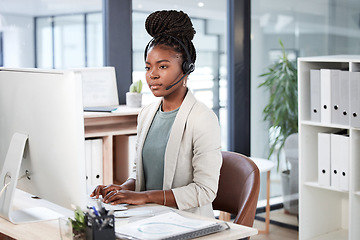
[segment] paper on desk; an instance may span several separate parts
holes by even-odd
[[[122,225],[116,228],[116,234],[120,237],[125,236],[125,238],[140,239],[155,240],[171,238],[182,235],[181,239],[189,239],[194,237],[197,235],[190,235],[195,233],[199,230],[204,230],[199,236],[222,230],[224,229],[215,230],[215,231],[209,229],[213,227],[219,226],[219,223],[212,221],[201,220],[184,217],[173,211],[161,214],[148,218],[133,222],[128,224]]]
[[[139,216],[145,216],[149,217],[154,216],[154,214],[152,210],[148,209],[131,209],[131,210],[116,212],[114,213],[114,217],[119,218],[125,218]]]

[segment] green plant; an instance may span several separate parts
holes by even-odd
[[[298,132],[298,119],[297,76],[296,62],[289,61],[283,43],[279,40],[282,50],[282,57],[280,57],[278,61],[269,66],[268,72],[260,75],[260,77],[266,77],[265,81],[258,86],[263,87],[270,91],[269,101],[263,111],[264,116],[264,120],[270,122],[269,128],[275,128],[279,134],[276,134],[275,138],[270,147],[269,157],[272,155],[277,146],[279,146],[277,157],[277,168],[279,171],[280,157],[280,153],[288,136],[294,133]]]
[[[76,207],[76,209],[74,211],[74,219],[69,218],[70,223],[71,222],[73,230],[75,231],[79,231],[80,232],[85,231],[86,225],[85,218],[85,214],[81,209],[80,207]]]
[[[142,89],[142,85],[143,85],[141,80],[137,80],[139,81],[133,82],[130,86],[129,91],[132,92],[141,93]]]

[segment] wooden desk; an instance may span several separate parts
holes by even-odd
[[[0,239],[5,239],[7,240],[13,238],[13,239],[24,240],[48,239],[55,240],[60,239],[59,223],[58,219],[46,221],[39,222],[18,224],[14,224],[0,217]],[[46,207],[57,212],[61,214],[65,217],[74,217],[73,211],[43,200],[39,199],[32,199],[29,194],[20,190],[16,190],[14,200],[14,208],[16,209],[17,206],[26,207],[40,207],[38,206]]]
[[[53,220],[34,223],[30,223],[15,225],[0,217],[0,239],[10,239],[3,236],[5,235],[15,239],[24,240],[50,240],[48,239],[55,240],[60,239],[59,220]],[[228,223],[231,229],[217,233],[205,236],[197,239],[220,240],[226,239],[228,240],[235,239],[239,239],[250,236],[256,235],[258,231],[255,229],[244,226],[231,223]],[[67,217],[73,217],[73,212],[67,209],[61,207],[57,208],[50,203],[49,208],[56,210],[60,212]],[[17,194],[15,204],[19,203],[19,199],[28,199],[28,194],[18,190]],[[211,218],[208,218],[197,215],[182,211],[178,211],[183,215],[189,217],[201,218],[209,220]],[[29,207],[31,206],[32,202],[27,200],[26,202]],[[145,206],[156,206],[155,204]],[[217,219],[211,219],[214,221],[218,221]],[[138,206],[132,206],[135,207],[140,207]]]
[[[137,119],[138,114],[142,108],[130,108],[122,105],[119,106],[117,111],[111,113],[101,112],[84,112],[85,138],[92,138],[101,137],[103,140],[103,174],[104,178],[103,181],[105,185],[113,183],[123,183],[128,177],[128,137],[131,135],[136,135]]]

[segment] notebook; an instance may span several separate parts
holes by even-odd
[[[117,110],[117,107],[109,106],[106,106],[102,107],[84,107],[84,111],[91,112],[112,112]]]
[[[115,229],[116,234],[118,238],[157,240],[185,240],[194,238],[229,229],[229,226],[224,222],[219,222],[195,219],[182,216],[174,211],[164,213],[151,217],[120,226]]]

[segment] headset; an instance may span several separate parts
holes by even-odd
[[[189,52],[185,45],[178,39],[172,36],[168,35],[163,35],[161,36],[166,36],[171,38],[178,42],[184,50],[186,55],[187,55],[187,59],[183,62],[182,67],[183,72],[186,76],[195,70],[195,64],[192,62],[190,53]],[[146,60],[148,49],[150,45],[156,38],[152,38],[147,45],[144,52],[144,59],[146,62]]]

